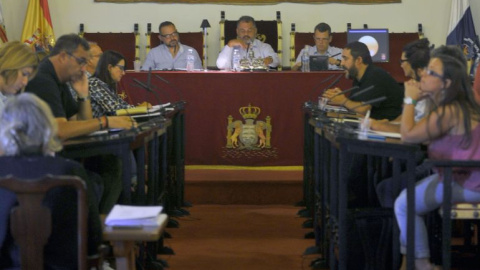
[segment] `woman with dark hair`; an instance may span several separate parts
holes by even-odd
[[[106,115],[110,115],[117,110],[122,109],[133,108],[134,106],[127,103],[118,96],[116,92],[116,86],[125,73],[125,57],[116,51],[106,50],[99,59],[94,75],[89,78],[89,87],[93,117],[98,117]]]
[[[116,90],[117,83],[119,82],[125,73],[125,57],[117,51],[108,50],[103,53],[98,62],[95,72],[92,77],[89,78],[89,89],[91,97],[91,101],[93,117],[99,117],[105,115],[110,115],[118,110],[136,107],[134,105],[130,105],[118,96]],[[151,107],[150,103],[144,102],[138,106]]]
[[[441,53],[447,47],[443,46],[433,52],[432,57],[427,68],[421,77],[420,83],[411,80],[405,84],[405,96],[414,101],[419,99],[420,95],[427,96],[431,104],[426,116],[416,123],[414,119],[414,102],[405,102],[401,122],[401,131],[402,141],[410,143],[428,143],[428,154],[430,159],[437,160],[480,160],[480,107],[475,101],[470,80],[465,70],[465,66],[463,62],[450,54]],[[416,184],[415,191],[415,269],[433,269],[433,265],[429,262],[430,254],[427,236],[427,231],[422,216],[427,213],[439,207],[443,201],[443,174],[436,170],[435,173],[423,179]],[[452,185],[452,203],[469,202],[480,202],[480,169],[463,169],[455,172]],[[395,212],[400,230],[400,241],[402,254],[406,254],[407,237],[407,191],[403,190],[395,202]],[[405,259],[401,269],[406,269]],[[448,48],[452,50],[460,50],[457,48]]]

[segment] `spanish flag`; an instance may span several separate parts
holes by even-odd
[[[4,22],[3,16],[3,12],[1,6],[0,7],[0,43],[4,43],[8,42],[8,39],[6,33]]]
[[[29,0],[29,4],[27,9],[22,35],[22,39],[24,43],[30,46],[36,50],[34,51],[49,51],[54,46],[55,40],[48,4],[48,0]]]

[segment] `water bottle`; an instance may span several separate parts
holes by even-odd
[[[232,70],[236,71],[240,71],[241,70],[240,61],[241,57],[240,54],[240,50],[239,46],[234,46],[232,54]]]
[[[308,44],[307,46],[306,44],[305,47],[303,51],[302,60],[302,72],[310,72],[309,54],[308,52],[309,48]]]
[[[194,50],[190,48],[189,50],[188,48],[187,59],[186,70],[189,72],[194,71],[195,57],[193,51]]]

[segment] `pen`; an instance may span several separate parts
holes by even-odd
[[[342,53],[338,53],[336,54],[329,57],[335,57],[341,54]]]

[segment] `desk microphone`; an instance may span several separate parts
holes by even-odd
[[[380,97],[363,102],[359,105],[353,107],[348,110],[353,111],[358,108],[361,107],[369,105],[386,100],[388,98],[385,96],[381,96],[383,97]]]
[[[153,94],[158,104],[161,104],[160,99],[157,93],[151,89],[151,87],[142,82],[135,78],[131,79],[141,88]]]
[[[154,74],[154,78],[155,77],[163,82],[175,90],[178,94],[178,98],[183,101],[184,99],[183,92],[179,89],[176,86],[166,79],[157,74]]]
[[[362,94],[367,92],[374,88],[374,85],[372,85],[370,86],[365,88],[353,94],[349,97],[351,99]]]
[[[311,96],[311,94],[313,94],[317,88],[334,77],[335,75],[333,74],[329,76],[324,79],[316,85],[313,88],[309,96]]]
[[[326,87],[324,88],[322,92],[326,91],[324,90],[330,89],[337,84],[342,77],[343,76],[345,75],[341,74],[333,81],[333,82]]]

